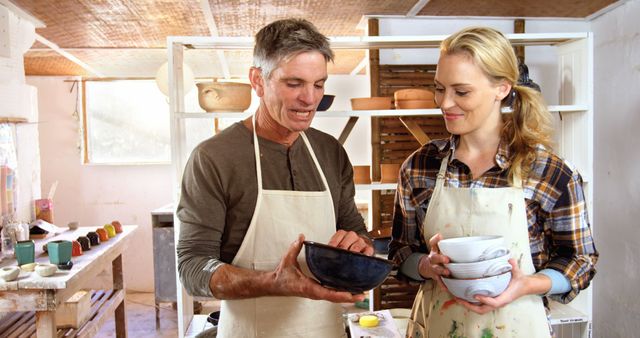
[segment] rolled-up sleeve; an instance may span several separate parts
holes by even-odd
[[[213,163],[204,151],[197,147],[189,159],[184,171],[179,204],[177,208],[177,216],[180,221],[180,233],[177,246],[178,268],[180,279],[188,293],[194,296],[212,297],[212,293],[209,284],[212,275],[223,263],[220,259],[220,251],[222,234],[224,229],[226,209],[219,176]]]
[[[549,296],[554,300],[564,303],[568,303],[576,297],[580,291],[588,287],[596,272],[594,267],[599,255],[597,251],[592,237],[583,188],[582,178],[575,170],[566,185],[562,185],[562,191],[553,209],[549,214],[546,220],[545,229],[551,229],[551,241],[548,264],[545,268],[559,271],[570,281],[571,289],[568,293]]]

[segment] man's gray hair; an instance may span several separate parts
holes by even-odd
[[[306,52],[316,51],[323,55],[327,62],[333,61],[334,54],[330,47],[329,41],[327,37],[320,33],[312,23],[304,19],[283,19],[271,23],[260,30],[255,37],[255,43],[253,55],[254,62],[254,66],[261,69],[263,78],[268,79],[272,71],[278,67],[282,61],[287,61],[301,53]]]

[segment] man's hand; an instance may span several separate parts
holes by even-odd
[[[280,263],[272,274],[274,290],[273,295],[304,297],[317,300],[325,300],[338,303],[347,302],[354,302],[364,300],[364,294],[354,295],[348,292],[341,292],[323,287],[319,283],[303,274],[297,261],[297,258],[302,248],[305,237],[301,233],[297,240],[291,244],[289,249],[280,262]]]
[[[328,245],[348,250],[350,251],[362,253],[370,256],[374,254],[374,249],[371,241],[367,238],[362,237],[355,232],[351,231],[338,230],[332,237],[329,242]]]

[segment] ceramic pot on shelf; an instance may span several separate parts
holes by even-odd
[[[251,101],[251,85],[242,83],[232,82],[218,82],[215,78],[213,82],[202,82],[196,84],[198,88],[199,105],[207,112],[242,112],[249,108]]]

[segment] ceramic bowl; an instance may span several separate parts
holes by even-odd
[[[397,100],[396,99],[395,104],[396,109],[429,109],[436,108],[436,103],[432,100]]]
[[[27,264],[21,265],[20,268],[22,271],[29,272],[33,272],[37,263],[29,263]]]
[[[390,97],[371,97],[367,98],[351,98],[351,105],[353,110],[386,110],[391,109],[392,105],[391,106],[392,98]]]
[[[316,110],[317,111],[325,111],[329,109],[333,102],[335,97],[335,95],[332,95],[324,94]]]
[[[441,252],[450,258],[451,262],[456,263],[465,263],[474,262],[492,259],[497,257],[504,256],[508,251],[504,244],[504,238],[501,236],[473,236],[469,237],[461,237],[444,239],[437,243]]]
[[[455,296],[473,303],[479,303],[474,297],[477,295],[482,295],[492,297],[496,297],[502,293],[507,287],[511,279],[511,273],[510,271],[500,275],[490,277],[473,279],[455,279],[442,277],[443,282],[451,293]]]
[[[0,278],[4,280],[5,282],[9,282],[15,280],[18,276],[20,273],[20,268],[16,266],[6,266],[8,267],[4,267],[0,268]]]
[[[311,241],[304,241],[305,247],[306,262],[313,276],[324,286],[357,294],[375,288],[383,282],[391,271],[393,263],[389,260],[350,251]]]
[[[53,264],[43,263],[38,263],[35,267],[35,272],[39,275],[43,277],[48,277],[54,275],[57,270],[57,266]]]
[[[229,112],[242,112],[249,108],[251,101],[251,85],[242,83],[228,82],[222,82],[212,81],[214,82],[197,83],[199,94],[199,105],[207,112],[218,112],[222,111]]]
[[[433,102],[434,98],[434,93],[428,89],[420,88],[410,88],[408,89],[404,89],[398,90],[394,92],[394,101],[411,100],[422,100],[429,101]]]
[[[512,268],[508,261],[510,257],[510,253],[508,251],[507,254],[493,259],[475,262],[465,263],[450,263],[445,265],[451,273],[451,277],[458,279],[463,279],[480,278],[494,276],[502,274],[511,270]]]

